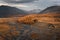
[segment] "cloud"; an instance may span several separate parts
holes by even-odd
[[[60,0],[49,0],[52,1],[60,1]]]
[[[9,4],[0,3],[0,5],[7,5]]]
[[[9,3],[27,3],[35,1],[36,0],[3,0],[4,2]]]
[[[29,7],[29,6],[21,4],[13,4],[13,6],[18,7]],[[10,6],[12,6],[11,3]]]

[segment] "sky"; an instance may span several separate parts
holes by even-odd
[[[29,11],[30,10],[37,9],[41,9],[42,10],[50,6],[57,5],[59,5],[60,4],[60,0],[0,0],[0,5],[6,5],[14,7],[25,10]]]

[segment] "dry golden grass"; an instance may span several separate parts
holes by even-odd
[[[9,25],[5,24],[0,24],[0,33],[4,34],[5,33],[10,30],[10,29]]]
[[[43,22],[55,24],[59,23],[58,24],[60,23],[60,14],[53,14],[55,13],[51,14],[49,13],[47,14],[32,14],[22,17],[19,19],[18,20],[19,22],[28,23],[34,23],[34,21]]]
[[[59,25],[60,21],[60,14],[48,13],[46,14],[30,14],[23,17],[11,18],[0,18],[0,23],[9,22],[14,22],[25,23],[30,24],[36,22],[34,21],[43,22],[49,23],[56,24],[58,23]]]

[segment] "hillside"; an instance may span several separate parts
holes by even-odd
[[[2,5],[1,7],[0,5],[0,18],[7,17],[15,17],[13,16],[17,17],[16,16],[26,15],[27,14],[24,10],[13,7],[7,6]]]
[[[51,39],[56,39],[54,36],[56,36],[54,32],[57,32],[57,31],[55,31],[55,29],[54,28],[56,27],[53,24],[50,24],[50,23],[44,23],[44,22],[36,22],[32,24],[27,24],[21,21],[21,22],[18,22],[19,18],[16,21],[15,18],[9,18],[7,19],[7,18],[0,18],[1,21],[3,19],[3,22],[0,21],[0,33],[2,34],[0,35],[0,40],[2,40],[3,39],[4,40],[5,39],[11,40],[12,39],[12,40],[15,39],[15,40],[18,40],[19,39],[19,40],[29,40],[32,39],[32,40],[37,40],[37,39],[40,40],[41,38],[42,40],[46,40],[47,39],[51,40]],[[7,21],[9,19],[9,21]],[[23,36],[23,39],[22,36]],[[9,36],[7,37],[7,36]],[[5,20],[5,21],[4,21]],[[14,21],[13,20],[14,20]],[[26,21],[27,21],[27,20]],[[53,30],[52,30],[53,29]],[[59,33],[59,32],[58,32]],[[59,35],[59,34],[58,34]],[[58,36],[57,36],[58,37]],[[48,38],[47,37],[48,37]]]
[[[52,6],[48,7],[40,12],[41,13],[46,13],[53,12],[60,13],[60,6]]]

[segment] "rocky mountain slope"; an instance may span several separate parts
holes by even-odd
[[[60,13],[60,6],[52,6],[48,7],[39,13],[44,13],[55,12]]]
[[[7,6],[2,5],[1,7],[0,5],[0,18],[7,17],[18,17],[16,16],[26,15],[28,13],[24,11],[24,10],[13,7]]]

